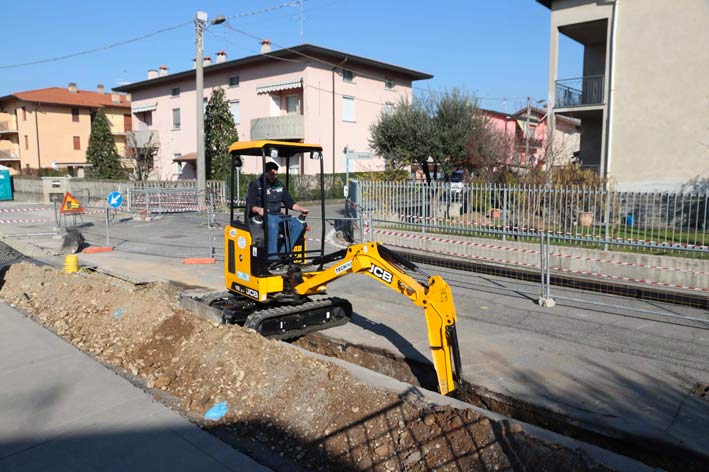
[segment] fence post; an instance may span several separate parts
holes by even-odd
[[[106,208],[105,220],[106,228],[106,247],[110,247],[109,232],[109,215],[110,209]]]
[[[609,231],[610,209],[610,190],[605,188],[601,191],[605,193],[605,203],[604,207],[605,217],[604,219],[605,223],[604,251],[608,251]]]
[[[209,252],[208,257],[211,258],[214,256],[213,242],[212,229],[212,218],[211,212],[213,201],[213,196],[212,192],[208,192],[207,215],[207,222],[208,234],[209,244],[208,242]]]
[[[541,268],[541,295],[538,301],[540,306],[548,308],[555,306],[555,301],[550,294],[550,260],[551,252],[550,248],[551,244],[551,236],[549,230],[542,225],[542,231],[540,234],[540,242],[541,252],[540,256]],[[545,188],[545,193],[548,191]]]
[[[508,196],[508,187],[509,186],[505,185],[503,191],[503,197],[502,220],[502,240],[506,242],[507,222]]]

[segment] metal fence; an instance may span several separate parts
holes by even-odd
[[[478,184],[453,187],[449,184],[427,184],[407,182],[383,182],[355,181],[353,193],[357,196],[353,201],[380,225],[415,231],[453,235],[487,237],[505,240],[528,241],[536,240],[540,234],[549,234],[552,243],[583,247],[669,254],[700,258],[709,257],[709,229],[707,225],[709,191],[686,193],[653,193],[617,192],[599,188],[520,186]]]
[[[561,107],[571,107],[602,104],[604,101],[604,75],[596,75],[570,79],[557,80],[556,85],[556,106]]]
[[[709,240],[707,224],[709,193],[705,191],[689,193],[643,193],[615,192],[602,189],[523,186],[426,184],[407,182],[351,181],[346,212],[353,222],[350,237],[354,240],[375,240],[405,252],[417,261],[444,267],[469,270],[525,280],[537,284],[540,303],[553,304],[553,299],[571,295],[559,293],[559,287],[579,288],[603,293],[656,301],[680,301],[689,305],[709,308]],[[615,308],[632,310],[620,299],[613,302]],[[644,313],[658,314],[645,308]]]

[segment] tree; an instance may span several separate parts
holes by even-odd
[[[489,119],[487,119],[479,112],[477,125],[472,129],[466,149],[467,153],[465,168],[488,183],[499,182],[508,171],[508,165],[511,163],[515,139],[496,129]]]
[[[228,148],[233,142],[238,141],[238,133],[235,126],[234,119],[222,88],[214,88],[206,108],[205,125],[205,152],[207,175],[207,179],[222,179],[229,175],[229,161]]]
[[[466,167],[465,163],[468,153],[468,145],[472,136],[480,131],[484,124],[484,120],[479,110],[476,98],[465,93],[459,89],[455,88],[450,91],[446,91],[436,97],[433,103],[434,111],[433,115],[434,141],[434,147],[432,155],[434,162],[438,164],[446,175],[450,175],[451,171],[460,166]]]
[[[87,161],[93,166],[88,171],[88,175],[95,178],[104,179],[120,179],[125,177],[125,170],[121,164],[120,159],[110,127],[110,124],[103,110],[99,109],[93,121],[86,156]]]
[[[155,169],[154,164],[154,158],[157,153],[159,145],[155,140],[152,132],[148,132],[148,139],[144,142],[138,142],[135,133],[128,133],[126,146],[127,152],[126,157],[130,164],[127,170],[129,179],[139,181],[149,180],[148,179]]]
[[[390,168],[396,169],[413,164],[421,165],[429,184],[431,180],[427,161],[433,150],[433,123],[429,112],[424,102],[420,100],[409,101],[406,97],[401,99],[390,112],[385,111],[381,113],[377,122],[370,127],[370,146],[378,154],[384,158]]]
[[[429,163],[433,164],[434,169],[441,168],[447,176],[454,169],[461,166],[470,169],[468,154],[471,137],[485,127],[485,121],[479,110],[476,98],[458,89],[452,89],[441,94],[431,95],[427,98],[415,98],[412,102],[402,98],[390,113],[382,113],[377,121],[371,128],[370,146],[392,166],[420,165],[426,176],[427,182],[431,182]]]

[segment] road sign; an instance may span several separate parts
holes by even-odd
[[[123,201],[123,198],[120,192],[116,191],[112,191],[107,197],[107,202],[110,207],[115,209],[121,206]]]
[[[83,207],[79,203],[77,199],[68,192],[66,192],[60,209],[60,213],[65,214],[79,213],[83,213],[84,211]]]

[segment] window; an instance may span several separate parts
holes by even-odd
[[[280,116],[281,112],[281,99],[280,95],[271,95],[269,100],[270,106],[270,116]]]
[[[240,104],[239,100],[233,100],[229,102],[230,111],[232,115],[235,124],[240,124]]]
[[[342,74],[343,80],[344,82],[348,82],[350,83],[354,82],[354,72],[350,70],[344,69],[343,70]]]
[[[77,108],[72,108],[71,110],[72,118],[72,122],[79,122],[79,109]]]
[[[393,90],[394,86],[394,82],[392,79],[388,78],[386,78],[385,81],[385,89],[388,90]]]
[[[342,121],[355,122],[355,101],[354,97],[343,96],[342,105]]]
[[[286,106],[287,114],[300,114],[300,97],[297,95],[288,95],[286,98]]]
[[[73,139],[73,149],[75,150],[79,150],[81,149],[80,144],[80,137],[78,136],[74,136]]]
[[[173,123],[172,125],[172,129],[176,129],[174,130],[180,129],[181,125],[180,116],[180,108],[176,108],[172,109],[172,119]]]
[[[27,119],[26,107],[22,107],[22,116],[23,121],[26,121]]]
[[[24,141],[25,149],[28,150],[29,148],[29,146],[28,135],[24,135]]]
[[[394,104],[391,102],[386,102],[384,106],[384,114],[388,115],[392,113],[394,110]]]
[[[237,74],[237,76],[233,76],[229,77],[229,87],[238,87],[240,83],[240,78]]]
[[[180,93],[180,88],[178,87],[176,87],[171,89],[171,97],[179,97]]]

